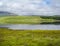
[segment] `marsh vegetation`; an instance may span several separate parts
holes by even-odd
[[[0,28],[0,46],[60,46],[60,30],[13,30],[5,28]]]

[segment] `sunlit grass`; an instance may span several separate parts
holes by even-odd
[[[5,28],[0,28],[0,46],[60,46],[60,30],[13,30]]]
[[[54,20],[52,19],[43,19],[39,16],[2,16],[4,17],[0,17],[0,24],[39,24],[43,22],[54,22]]]

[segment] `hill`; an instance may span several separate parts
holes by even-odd
[[[16,14],[5,11],[0,11],[0,16],[7,16],[12,15],[16,15]]]

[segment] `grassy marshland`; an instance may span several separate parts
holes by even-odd
[[[13,30],[5,28],[0,28],[0,46],[60,46],[60,30]]]

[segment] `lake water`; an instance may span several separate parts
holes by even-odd
[[[60,30],[60,25],[52,25],[54,24],[48,25],[49,24],[45,25],[35,25],[23,24],[14,24],[16,25],[12,24],[10,25],[0,25],[0,28],[8,27],[6,28],[10,29],[14,29],[12,30],[18,29],[16,30],[20,29],[23,30],[21,29],[25,30],[23,29],[29,30],[33,30],[37,29],[42,30]]]

